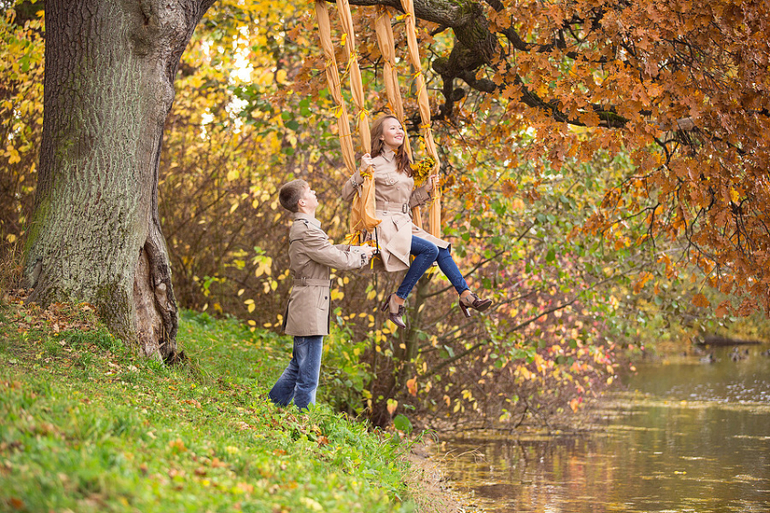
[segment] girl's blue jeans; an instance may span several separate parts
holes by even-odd
[[[398,297],[405,300],[419,279],[435,261],[459,294],[469,288],[452,257],[448,248],[440,248],[431,242],[413,235],[410,252],[415,257],[408,271],[396,293]]]
[[[301,410],[307,409],[309,404],[314,404],[319,380],[323,347],[323,336],[294,336],[292,359],[269,393],[270,400],[276,404],[286,407],[293,399],[295,405]]]

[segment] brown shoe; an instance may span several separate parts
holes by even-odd
[[[492,305],[492,301],[489,299],[480,299],[476,294],[471,292],[467,297],[467,299],[461,296],[459,299],[459,306],[466,317],[470,317],[469,307],[483,313],[487,309]]]
[[[402,318],[405,311],[405,305],[399,305],[394,301],[395,294],[390,294],[380,308],[383,312],[387,311],[389,319],[399,328],[407,328]]]

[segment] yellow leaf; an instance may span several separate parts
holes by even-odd
[[[391,416],[392,415],[393,415],[397,408],[399,403],[396,400],[392,399],[388,399],[387,402],[387,410]]]
[[[300,501],[308,510],[315,511],[323,511],[323,508],[320,503],[319,503],[313,499],[306,497],[300,497]]]
[[[9,147],[8,152],[10,156],[9,161],[10,164],[14,164],[20,162],[21,160],[18,152],[15,148]]]

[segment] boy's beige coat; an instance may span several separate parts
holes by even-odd
[[[283,327],[286,334],[294,336],[329,335],[330,301],[330,268],[345,270],[360,268],[367,262],[355,247],[335,246],[330,243],[326,234],[320,227],[320,222],[310,215],[302,213],[294,213],[294,220],[289,233],[289,244],[290,268],[294,277],[293,287],[286,310]]]

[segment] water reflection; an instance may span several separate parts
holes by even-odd
[[[446,440],[441,447],[451,455],[445,459],[456,487],[474,492],[480,507],[488,511],[576,513],[591,512],[687,512],[707,513],[770,511],[770,358],[759,353],[767,348],[753,347],[745,360],[731,361],[728,348],[714,353],[717,360],[714,364],[699,364],[696,356],[663,364],[639,367],[639,372],[625,380],[629,391],[609,393],[596,413],[596,429],[580,434],[535,435],[516,438],[466,437]]]

